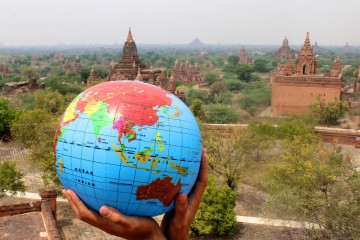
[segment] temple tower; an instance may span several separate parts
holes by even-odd
[[[282,46],[275,52],[275,56],[278,57],[283,58],[281,57],[292,58],[293,56],[294,51],[290,48],[288,39],[287,38],[286,36],[283,41]]]
[[[282,116],[298,114],[306,114],[310,113],[310,105],[314,104],[319,94],[325,102],[333,102],[335,97],[339,99],[341,98],[341,89],[342,85],[341,72],[341,65],[338,57],[334,61],[333,66],[329,75],[321,74],[317,74],[317,56],[313,56],[313,50],[310,44],[309,32],[307,33],[304,43],[299,54],[295,59],[295,70],[293,67],[292,57],[289,57],[286,66],[282,57],[278,66],[278,71],[272,75],[271,79],[272,89],[271,110],[273,116]]]

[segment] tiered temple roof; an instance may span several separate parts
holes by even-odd
[[[136,78],[138,71],[139,67],[140,69],[141,70],[146,69],[146,65],[142,63],[138,56],[136,44],[133,38],[131,31],[131,29],[129,29],[129,30],[126,42],[124,44],[123,49],[123,53],[122,57],[118,63],[114,65],[111,71],[110,70],[109,79],[112,80],[120,80],[122,79],[118,79],[119,74],[121,74],[122,75],[124,79],[128,79],[133,80]],[[160,72],[157,73],[160,74]]]
[[[238,65],[245,64],[254,64],[254,58],[252,57],[248,57],[246,51],[244,47],[242,47],[239,54],[239,58]]]
[[[175,89],[168,80],[168,79],[164,69],[154,68],[148,69],[146,65],[147,64],[143,64],[138,56],[137,47],[132,35],[130,27],[127,38],[124,44],[122,57],[118,63],[111,62],[112,68],[109,74],[109,81],[118,80],[137,80],[145,82],[159,86],[166,90],[175,93]],[[173,91],[170,89],[174,88]]]
[[[289,45],[289,42],[286,36],[283,41],[283,43],[281,47],[275,52],[275,56],[278,57],[283,58],[281,57],[292,58],[294,53],[294,50],[291,49]]]
[[[76,73],[80,73],[80,72],[82,68],[82,66],[80,60],[78,56],[77,55],[73,63],[73,68]]]
[[[3,75],[7,77],[11,76],[12,73],[8,68],[7,64],[0,64],[0,71]]]
[[[97,80],[98,78],[93,67],[92,68],[86,82],[87,84],[88,85],[89,85],[93,82]]]
[[[82,68],[82,66],[80,60],[78,56],[77,55],[73,62],[73,65],[71,66],[68,58],[67,57],[63,66],[66,71],[67,74],[74,72],[76,73],[80,73],[80,72]]]
[[[192,67],[192,65],[187,59],[185,63],[181,62],[180,64],[176,58],[176,60],[172,71],[172,75],[174,79],[178,79],[187,82],[193,82],[202,83],[203,81],[203,76],[201,73],[197,63],[196,63],[194,67]]]

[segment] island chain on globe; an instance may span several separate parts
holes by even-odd
[[[175,196],[179,193],[189,193],[196,181],[200,165],[202,150],[202,143],[198,125],[193,115],[186,105],[174,95],[156,86],[137,81],[109,81],[89,88],[77,96],[68,107],[63,115],[55,136],[54,149],[56,160],[56,169],[61,182],[66,189],[72,189],[88,207],[97,211],[104,205],[112,206],[127,215],[154,216],[167,212],[173,208]]]

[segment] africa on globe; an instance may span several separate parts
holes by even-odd
[[[54,147],[56,169],[62,185],[67,189],[72,189],[88,207],[97,211],[104,205],[112,206],[127,215],[154,216],[167,212],[173,208],[174,200],[178,193],[189,193],[194,185],[199,171],[202,149],[202,145],[199,127],[193,115],[186,105],[174,95],[156,86],[141,82],[129,80],[125,81],[111,81],[99,84],[87,89],[76,97],[70,104],[63,115],[56,132]]]

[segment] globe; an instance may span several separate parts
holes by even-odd
[[[72,189],[89,208],[98,211],[102,205],[112,206],[124,214],[142,216],[156,216],[167,212],[173,208],[174,200],[178,193],[188,194],[196,181],[200,165],[202,149],[202,142],[198,125],[190,110],[179,98],[159,87],[138,81],[110,81],[90,87],[76,97],[67,108],[57,128],[54,144],[55,164],[60,181],[66,189]]]

